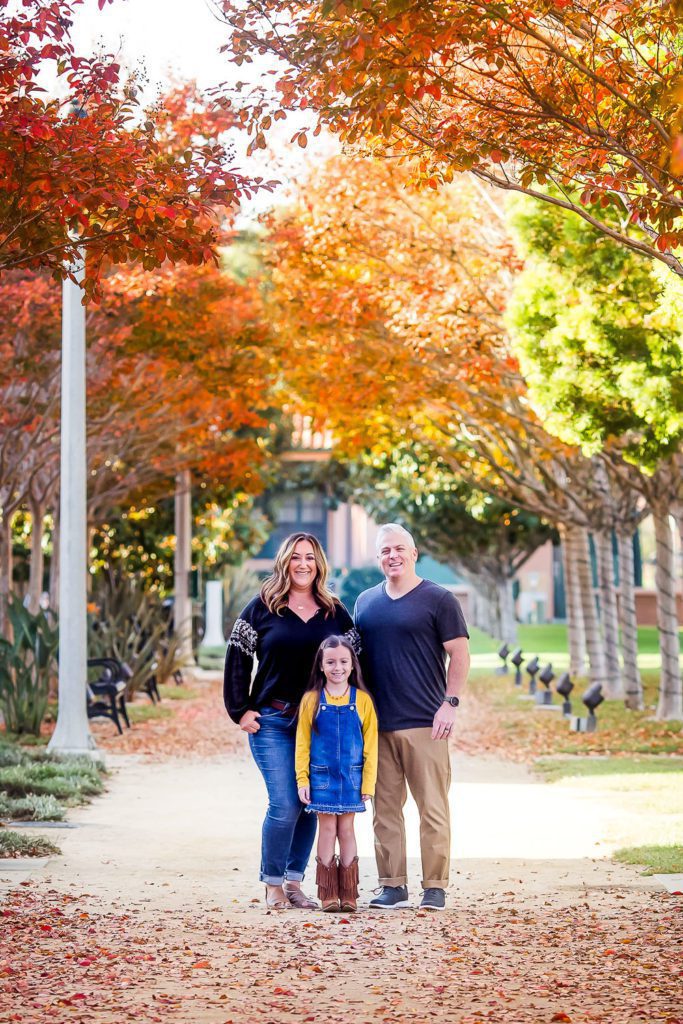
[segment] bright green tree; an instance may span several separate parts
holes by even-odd
[[[616,244],[588,224],[555,207],[521,201],[513,207],[512,224],[526,262],[508,309],[508,323],[532,402],[549,430],[568,443],[581,445],[589,454],[619,452],[640,469],[640,488],[653,513],[657,543],[658,620],[662,658],[659,716],[670,718],[683,718],[683,693],[679,663],[675,565],[669,515],[680,512],[683,496],[680,449],[683,438],[683,350],[680,317],[683,289],[677,280],[665,280],[651,260]]]

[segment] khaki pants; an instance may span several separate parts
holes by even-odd
[[[398,886],[407,884],[406,840],[403,810],[407,797],[407,784],[419,810],[423,888],[447,888],[450,860],[450,819],[448,795],[451,779],[451,771],[447,740],[431,740],[431,728],[413,728],[391,732],[379,732],[378,771],[374,811],[375,849],[380,885]]]

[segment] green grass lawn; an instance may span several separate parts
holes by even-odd
[[[159,704],[144,703],[131,703],[127,704],[127,709],[130,721],[132,725],[154,719],[163,719],[171,716],[174,713],[170,707]]]
[[[671,757],[655,756],[618,757],[598,756],[562,758],[540,758],[534,761],[533,769],[548,781],[555,781],[565,778],[577,778],[592,777],[672,774],[679,775],[683,781],[683,757]],[[631,780],[625,781],[624,786],[631,785]]]
[[[613,858],[621,863],[644,866],[643,875],[675,873],[683,873],[683,845],[663,845],[628,847],[616,850]]]
[[[564,624],[543,624],[539,625],[518,625],[518,646],[521,647],[526,660],[537,654],[542,663],[550,661],[556,669],[567,670],[569,661],[568,656],[567,629]],[[472,654],[472,666],[474,671],[488,671],[502,664],[496,653],[501,644],[476,628],[472,628],[470,649]],[[659,651],[658,632],[655,627],[641,626],[638,631],[639,645],[639,664],[642,670],[659,668]],[[681,631],[681,649],[683,653],[683,631]]]
[[[628,711],[621,701],[606,701],[597,709],[598,729],[595,733],[575,733],[570,731],[568,721],[558,712],[536,710],[532,701],[520,699],[527,687],[515,688],[511,676],[475,673],[468,684],[472,692],[487,708],[499,727],[502,737],[499,744],[502,753],[531,763],[538,757],[566,754],[597,754],[618,756],[641,754],[672,754],[683,756],[683,722],[655,720],[654,715],[658,694],[658,673],[654,671],[643,672],[644,691],[646,708],[643,712]],[[573,714],[581,714],[585,709],[580,699],[584,684],[578,683],[573,695]],[[559,702],[556,694],[553,701]]]

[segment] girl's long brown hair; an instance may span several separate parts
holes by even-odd
[[[324,609],[326,618],[336,610],[340,603],[328,587],[327,580],[329,569],[326,557],[319,540],[312,534],[301,532],[288,536],[281,544],[276,555],[272,573],[264,582],[260,591],[261,599],[271,613],[280,615],[288,605],[288,597],[291,585],[289,567],[296,545],[301,541],[308,541],[313,549],[317,573],[313,583],[313,595],[317,604]]]
[[[351,672],[348,680],[348,684],[368,694],[363,678],[359,660],[350,642],[343,636],[332,635],[323,641],[317,651],[307,691],[315,693],[316,697],[312,709],[312,729],[317,732],[316,722],[320,701],[320,697],[326,683],[326,679],[322,667],[324,653],[327,649],[343,647],[350,653],[352,666]]]

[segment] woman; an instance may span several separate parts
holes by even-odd
[[[224,680],[224,701],[231,718],[248,734],[251,751],[267,786],[269,803],[263,826],[260,879],[266,885],[266,904],[269,909],[284,909],[291,906],[301,909],[317,909],[317,903],[303,894],[301,884],[315,838],[316,822],[299,800],[295,772],[295,744],[298,707],[309,681],[316,653],[322,641],[332,635],[345,635],[358,650],[358,638],[350,614],[327,587],[328,565],[320,543],[313,535],[298,532],[285,539],[278,550],[271,576],[264,582],[259,595],[248,604],[234,624],[227,651]],[[251,682],[254,656],[259,664]]]

